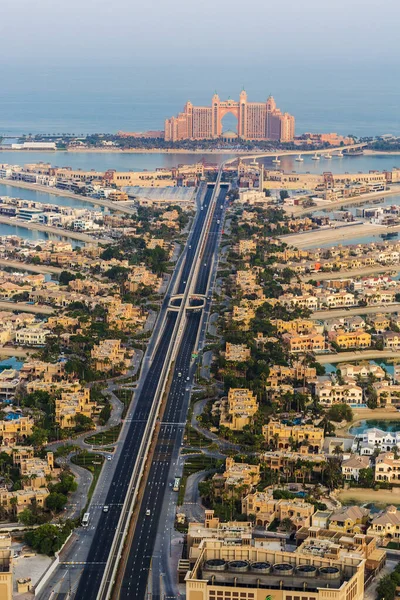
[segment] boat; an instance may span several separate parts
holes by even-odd
[[[335,156],[340,158],[344,156],[343,153],[344,152],[339,151]]]
[[[332,158],[332,154],[331,156],[328,152],[328,154],[324,154],[324,158],[328,160]]]
[[[272,162],[275,164],[280,164],[281,162],[279,158],[280,157],[275,157],[277,158],[274,158]]]
[[[295,160],[298,162],[304,162],[304,160],[301,155],[298,155]]]
[[[362,156],[364,154],[362,149],[358,150],[352,151],[347,151],[345,154],[346,158],[348,156]]]
[[[312,160],[320,160],[320,156],[316,153],[312,158]]]

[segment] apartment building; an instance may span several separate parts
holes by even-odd
[[[365,560],[349,556],[339,561],[292,552],[283,552],[265,548],[260,544],[231,545],[220,540],[204,540],[199,548],[199,555],[193,568],[186,573],[186,600],[263,600],[267,598],[279,600],[356,600],[364,600]]]
[[[316,377],[316,368],[307,366],[307,365],[300,361],[294,361],[290,367],[279,365],[272,365],[270,368],[267,380],[267,386],[276,387],[285,382],[298,381],[302,381],[306,379],[308,383]]]
[[[14,553],[10,546],[12,542],[10,533],[2,533],[0,536],[0,598],[3,600],[12,600],[13,596],[13,555]]]
[[[209,539],[226,540],[233,544],[250,543],[252,536],[253,526],[251,522],[247,521],[236,521],[222,522],[215,515],[213,510],[205,510],[205,518],[204,523],[194,522],[189,522],[187,535],[188,557],[191,565],[193,566],[199,555],[199,548],[203,540]]]
[[[359,558],[365,560],[365,568],[368,575],[374,576],[385,566],[386,560],[386,551],[378,546],[379,538],[374,535],[367,535],[358,533],[354,534],[347,533],[345,536],[340,532],[336,532],[331,530],[314,526],[301,528],[295,535],[298,546],[296,551],[305,555],[321,556],[328,559],[336,560],[340,560],[350,556]]]
[[[232,321],[237,322],[239,325],[240,329],[244,330],[244,331],[248,330],[250,322],[255,316],[255,311],[249,303],[242,302],[239,306],[237,305],[233,306],[232,317]]]
[[[287,471],[291,472],[296,470],[296,465],[302,460],[313,463],[313,470],[317,471],[321,471],[321,465],[326,462],[326,454],[308,454],[308,446],[300,446],[298,451],[281,450],[264,452],[261,456],[261,461],[270,469],[276,472],[287,473]]]
[[[221,401],[217,401],[220,415],[220,426],[224,426],[237,431],[241,431],[243,427],[250,424],[259,407],[256,396],[249,389],[231,388],[228,393],[227,399],[222,399]]]
[[[108,308],[107,321],[110,325],[119,330],[125,332],[129,332],[138,327],[143,326],[147,318],[147,314],[142,307],[127,303],[115,302],[115,304],[111,304]]]
[[[235,362],[244,362],[251,358],[251,350],[244,344],[234,344],[227,342],[225,349],[225,360]]]
[[[269,423],[263,426],[262,432],[267,444],[275,446],[276,449],[288,449],[292,446],[307,446],[310,453],[319,453],[322,449],[324,438],[324,432],[322,428],[315,427],[314,425],[290,425],[280,422],[271,420]]]
[[[155,274],[150,271],[144,264],[140,264],[131,268],[131,272],[126,283],[127,290],[133,293],[136,292],[139,286],[147,287],[151,287],[152,289],[157,290],[161,283],[161,279]]]

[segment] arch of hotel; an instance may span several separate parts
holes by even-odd
[[[247,140],[274,140],[288,143],[294,139],[295,129],[295,120],[293,116],[282,112],[277,108],[274,99],[270,96],[266,102],[248,102],[247,94],[243,89],[238,100],[221,100],[217,93],[212,97],[211,106],[194,106],[191,102],[187,102],[182,113],[165,121],[165,141],[176,141],[188,139],[215,139],[221,137],[223,131],[222,126],[222,119],[228,113],[232,113],[238,120],[238,137]]]

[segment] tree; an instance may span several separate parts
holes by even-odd
[[[288,198],[289,198],[289,194],[287,190],[281,190],[280,193],[280,199],[283,201]]]
[[[51,492],[46,499],[46,507],[53,512],[58,512],[62,510],[66,504],[68,499],[66,495],[56,492]]]
[[[30,439],[31,444],[35,447],[41,447],[45,445],[48,439],[48,433],[45,429],[38,427],[33,427],[33,430]]]
[[[396,584],[390,575],[385,575],[379,582],[377,588],[377,600],[394,600],[396,591]]]
[[[327,414],[327,418],[335,422],[339,422],[346,419],[347,422],[351,422],[353,418],[353,412],[351,408],[348,404],[342,403],[344,404],[335,404],[328,410]]]
[[[365,469],[360,469],[358,483],[359,483],[364,486],[367,487],[371,488],[373,486],[374,482],[374,473],[372,468],[363,468]]]
[[[283,530],[288,533],[293,531],[295,528],[295,526],[289,517],[285,518],[280,522],[279,528]]]
[[[37,520],[36,515],[34,515],[32,511],[28,508],[25,508],[18,516],[18,521],[27,526],[31,526],[35,524],[36,524]]]

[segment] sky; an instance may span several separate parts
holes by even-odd
[[[248,2],[236,0],[1,0],[0,27],[0,50],[2,56],[9,55],[18,63],[40,66],[57,63],[65,65],[75,61],[90,64],[109,64],[116,60],[128,64],[139,61],[151,66],[156,60],[165,63],[180,60],[184,62],[202,60],[214,64],[216,54],[221,61],[233,60],[242,65],[250,60],[262,65],[267,60],[281,61],[290,57],[294,62],[328,60],[332,63],[339,59],[360,62],[384,60],[393,61],[398,50],[398,25],[400,14],[400,3],[396,0],[255,0]]]
[[[120,129],[140,131],[162,127],[165,118],[180,111],[186,101],[208,105],[215,89],[222,99],[237,98],[243,86],[250,101],[261,101],[273,94],[280,108],[295,115],[297,132],[329,130],[347,134],[400,133],[400,113],[399,40],[400,2],[395,0],[311,0],[190,0],[0,0],[0,132],[77,131],[116,131]]]

